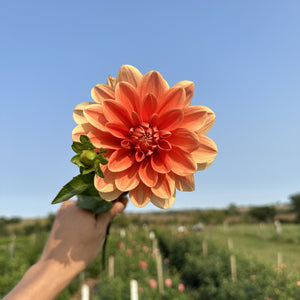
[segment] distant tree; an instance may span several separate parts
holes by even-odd
[[[300,193],[296,194],[290,196],[290,200],[291,200],[294,212],[296,212],[296,222],[299,223],[300,223]]]
[[[232,203],[228,206],[227,211],[227,215],[230,216],[236,216],[240,215],[240,210],[239,212],[238,207],[234,204]]]
[[[261,207],[254,207],[249,210],[249,215],[258,221],[267,222],[273,221],[275,214],[276,216],[276,211],[275,207],[271,206],[265,206]]]

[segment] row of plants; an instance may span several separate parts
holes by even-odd
[[[159,239],[160,248],[164,255],[169,261],[173,269],[176,274],[181,274],[181,279],[191,295],[193,299],[240,300],[256,299],[259,300],[295,300],[300,299],[300,281],[295,277],[288,274],[284,268],[280,269],[275,269],[263,263],[254,260],[250,260],[243,255],[235,254],[236,262],[237,276],[237,280],[232,280],[230,258],[233,253],[224,247],[221,247],[214,243],[206,242],[208,251],[203,252],[203,234],[191,232],[186,234],[170,233],[170,230],[160,229],[156,232]]]

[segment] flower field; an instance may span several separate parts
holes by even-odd
[[[138,299],[237,299],[241,300],[246,299],[270,300],[281,299],[300,299],[300,280],[299,271],[300,259],[298,225],[284,225],[281,236],[276,236],[274,229],[271,225],[238,225],[225,227],[221,226],[207,227],[203,232],[194,232],[188,229],[184,232],[178,232],[176,225],[151,227],[130,225],[125,229],[119,228],[113,224],[107,245],[106,256],[106,268],[104,272],[101,265],[102,255],[98,256],[95,262],[80,276],[74,280],[58,299],[73,299],[75,293],[79,290],[83,280],[96,277],[98,284],[91,294],[91,299],[97,300],[104,299],[130,299],[130,280],[135,279],[138,285]],[[20,280],[26,269],[38,259],[47,237],[47,233],[25,237],[20,236],[13,240],[9,238],[0,238],[0,297],[2,297]]]

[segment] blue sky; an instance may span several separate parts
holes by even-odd
[[[299,119],[300,105],[300,5],[299,1],[135,1],[0,1],[0,63],[1,133],[0,216],[17,215],[27,217],[43,216],[58,209],[50,203],[62,186],[79,172],[69,161],[73,154],[71,147],[71,132],[75,125],[72,116],[72,110],[79,102],[90,101],[90,90],[96,83],[104,83],[108,74],[115,76],[122,64],[130,64],[145,72],[157,69],[171,85],[184,79],[195,81],[195,93],[192,104],[206,105],[216,112],[216,124],[208,134],[218,145],[219,153],[214,163],[209,169],[196,174],[196,191],[189,193],[178,193],[173,209],[192,208],[225,207],[232,203],[239,205],[259,205],[289,201],[289,195],[300,192],[300,123]],[[129,203],[127,210],[143,212],[156,210],[152,204],[140,210]]]

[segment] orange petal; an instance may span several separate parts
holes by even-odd
[[[124,171],[115,173],[116,174],[116,178],[115,183],[117,188],[122,191],[128,191],[132,190],[137,187],[137,186],[140,182],[140,178],[138,174],[139,164],[135,164],[128,169]]]
[[[165,199],[171,198],[170,197],[174,194],[175,188],[175,184],[174,175],[171,173],[167,173],[169,174],[159,174],[159,176],[157,182],[155,186],[151,188],[151,190],[155,196]]]
[[[87,134],[92,144],[97,148],[114,149],[122,148],[121,147],[121,140],[117,138],[108,132],[104,132],[94,128],[94,127],[90,125],[92,129],[87,132]],[[86,124],[81,124],[84,125]],[[85,133],[80,133],[83,134]]]
[[[102,164],[101,169],[104,175],[104,178],[102,178],[97,175],[95,175],[94,179],[94,183],[95,187],[98,191],[105,192],[111,192],[115,190],[116,188],[115,182],[114,184],[116,174],[112,172],[111,173],[107,166],[108,165],[106,165],[103,166]]]
[[[87,121],[83,113],[84,108],[94,102],[84,102],[79,104],[74,108],[73,113],[73,118],[76,123],[79,124],[87,123]]]
[[[181,81],[175,84],[173,87],[180,87],[185,89],[185,93],[186,95],[184,103],[184,106],[189,106],[192,100],[192,98],[194,94],[194,83],[191,81],[184,80],[186,81]]]
[[[132,125],[130,116],[129,116],[128,112],[122,104],[116,101],[112,100],[105,100],[103,104],[103,112],[105,117],[110,123],[121,124],[130,129]]]
[[[197,131],[202,134],[206,134],[212,127],[214,125],[215,119],[215,115],[213,111],[207,107],[205,106],[200,106],[201,108],[207,112],[207,114],[205,118],[205,120],[200,129],[198,130]]]
[[[155,71],[151,71],[149,72],[143,76],[141,83],[138,88],[139,90],[141,99],[143,99],[146,95],[150,93],[154,95],[157,99],[166,92],[169,88],[168,84],[163,78],[159,72]]]
[[[106,129],[113,135],[116,137],[123,139],[128,137],[129,135],[129,133],[128,128],[120,124],[108,123],[106,125]]]
[[[184,127],[189,129],[193,131],[201,131],[201,133],[205,133],[212,127],[214,123],[215,117],[214,113],[208,108],[204,106],[196,105],[198,106],[194,106],[188,107],[184,110],[184,119],[180,127]]]
[[[142,104],[141,115],[143,121],[148,122],[149,122],[151,116],[155,113],[156,113],[157,105],[157,100],[155,96],[153,94],[149,93],[150,94],[147,94],[143,100]]]
[[[151,162],[149,157],[148,159],[144,159],[142,163],[140,165],[139,171],[139,175],[144,184],[150,187],[152,187],[157,183],[158,175],[156,171],[154,171],[151,165]]]
[[[151,198],[151,202],[156,206],[160,208],[165,209],[170,208],[173,204],[175,200],[176,191],[174,191],[174,193],[170,198],[166,199],[160,198],[154,195]]]
[[[152,195],[153,195],[149,187],[145,186],[144,184],[140,183],[135,189],[130,191],[129,193],[129,197],[133,204],[138,207],[143,207],[148,204],[151,199]]]
[[[104,200],[109,201],[113,201],[117,199],[123,192],[116,189],[114,191],[110,192],[99,192],[100,195]]]
[[[151,157],[151,165],[154,170],[159,173],[163,173],[163,174],[167,173],[171,170],[172,166],[171,162],[167,155],[166,156],[166,152],[162,150],[157,150],[156,153],[155,151]]]
[[[108,167],[112,172],[118,172],[123,171],[127,169],[132,166],[135,161],[135,152],[131,150],[127,149],[118,149],[112,154],[109,160]]]
[[[91,132],[95,131],[96,130],[93,126],[88,123],[84,123],[75,127],[72,132],[72,137],[73,141],[80,141],[80,136],[83,135],[87,135]]]
[[[92,88],[91,92],[91,96],[94,101],[98,103],[102,104],[105,99],[114,99],[115,97],[115,92],[114,88],[104,84],[98,84]]]
[[[119,82],[124,81],[130,83],[132,86],[137,87],[143,76],[140,71],[136,68],[130,65],[122,65],[119,71],[116,79],[118,83]]]
[[[184,116],[182,111],[178,109],[175,109],[167,111],[165,113],[160,116],[159,115],[158,125],[157,125],[160,130],[166,130],[171,131],[176,128],[178,128],[181,124],[183,120],[183,116]]]
[[[215,143],[208,137],[204,135],[198,134],[200,144],[199,148],[192,152],[192,156],[194,160],[197,164],[204,164],[201,166],[198,167],[204,169],[206,168],[212,163],[216,156],[217,152],[217,147]]]
[[[134,111],[139,113],[140,111],[140,100],[135,87],[134,87],[130,84],[127,82],[121,82],[117,84],[115,92],[116,98],[116,100],[120,102],[126,107],[129,112]]]
[[[95,127],[101,130],[106,131],[105,125],[107,122],[106,118],[104,117],[103,110],[103,106],[100,104],[91,104],[87,106],[84,109],[83,113],[87,121]]]
[[[177,87],[173,87],[169,89],[168,89],[164,95],[163,94],[159,102],[158,112],[161,114],[171,109],[180,108],[182,108],[184,104],[185,96],[185,91],[183,88]]]
[[[168,154],[172,167],[172,171],[176,174],[182,176],[190,175],[197,171],[197,167],[196,162],[194,161],[192,155],[184,152],[178,148],[173,148]]]
[[[200,144],[199,140],[198,135],[191,131],[187,129],[183,128],[178,128],[172,131],[172,135],[167,139],[170,144],[171,142],[172,146],[175,146],[188,153],[190,153],[198,148]]]
[[[177,189],[181,191],[191,191],[195,190],[195,188],[194,175],[180,176],[179,176],[175,174],[175,184]]]
[[[106,84],[110,87],[115,88],[116,84],[116,78],[113,77],[109,75],[107,79],[107,80]]]

